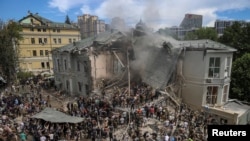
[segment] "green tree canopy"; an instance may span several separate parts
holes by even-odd
[[[223,34],[219,39],[218,41],[222,43],[237,49],[237,50],[234,54],[232,69],[230,93],[229,97],[247,101],[250,102],[249,93],[250,95],[250,42],[250,24],[244,23],[235,22],[232,26],[228,27],[225,29]]]
[[[0,70],[3,76],[5,76],[8,81],[10,81],[14,80],[14,76],[15,76],[18,59],[18,41],[22,39],[22,37],[20,33],[22,30],[21,26],[17,23],[13,21],[9,21],[8,24],[3,24],[3,28],[0,29]]]
[[[219,38],[219,42],[220,42],[227,45],[232,47],[238,50],[235,52],[234,56],[234,60],[240,57],[246,53],[250,53],[250,26],[249,22],[247,25],[246,23],[244,24],[237,22],[236,22],[231,26],[226,28],[224,31],[223,35]]]
[[[185,35],[184,40],[190,40],[205,39],[209,39],[215,41],[217,41],[218,38],[216,37],[218,37],[216,32],[214,28],[208,27],[204,28],[201,28],[197,30],[196,30],[193,32],[189,32]]]
[[[247,53],[242,56],[243,57],[238,58],[233,62],[232,69],[231,80],[232,78],[231,85],[230,98],[235,98],[241,100],[250,102],[250,65],[250,53]]]

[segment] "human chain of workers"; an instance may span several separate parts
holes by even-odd
[[[152,90],[152,89],[143,83],[132,83],[130,93],[128,96],[127,88],[122,89],[116,88],[109,97],[113,100],[110,101],[105,99],[106,95],[104,91],[101,95],[95,95],[87,98],[81,97],[77,97],[72,101],[67,103],[67,110],[61,109],[56,109],[73,116],[82,117],[86,119],[83,122],[75,124],[65,123],[52,123],[39,119],[30,118],[31,116],[41,111],[47,107],[51,107],[50,100],[50,95],[46,96],[42,94],[42,89],[39,84],[27,83],[15,90],[15,94],[8,88],[1,92],[0,104],[1,118],[0,128],[1,136],[5,137],[8,141],[12,139],[27,141],[27,136],[31,136],[33,141],[56,141],[64,139],[69,140],[80,141],[86,139],[90,139],[93,141],[99,140],[122,141],[137,141],[154,140],[177,141],[188,141],[192,140],[197,141],[205,141],[207,137],[206,131],[207,125],[214,121],[212,116],[207,116],[202,112],[190,110],[186,105],[182,104],[171,111],[169,105],[162,107],[164,106],[152,103],[152,101],[158,98],[162,94]],[[145,132],[143,132],[139,129],[148,126],[148,120],[155,119],[161,122],[163,128],[159,130],[161,134]],[[24,88],[29,89],[30,95],[19,95],[18,93]],[[117,110],[117,107],[130,109],[131,112],[121,111]],[[128,128],[126,133],[123,132],[122,137],[117,132],[122,129]],[[20,116],[23,117],[21,121],[17,122],[13,120]]]

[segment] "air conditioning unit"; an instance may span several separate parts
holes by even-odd
[[[206,79],[206,83],[212,83],[212,79]]]

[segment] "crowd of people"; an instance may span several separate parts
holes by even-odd
[[[31,118],[34,114],[38,113],[47,107],[55,108],[51,106],[51,97],[54,95],[45,94],[39,83],[35,84],[31,82],[17,88],[7,88],[1,92],[0,105],[1,118],[0,127],[1,136],[3,136],[9,140],[13,139],[27,141],[27,136],[31,137],[33,141],[48,141],[69,140],[80,141],[87,139],[94,141],[98,140],[123,141],[163,140],[170,141],[205,141],[207,137],[206,132],[207,125],[213,121],[213,117],[208,115],[200,111],[194,111],[184,104],[176,105],[171,104],[171,100],[167,97],[143,83],[132,83],[129,91],[127,87],[121,88],[115,87],[110,91],[104,91],[100,94],[93,94],[88,97],[78,96],[71,101],[65,103],[66,108],[56,108],[58,110],[70,115],[84,118],[83,122],[74,124],[70,123],[52,123],[41,119]],[[155,124],[153,131],[143,131],[142,128],[147,128]],[[23,89],[28,89],[29,94],[20,94]],[[156,100],[160,98],[164,98],[162,103]],[[19,117],[22,117],[21,120],[15,120]],[[151,121],[157,121],[151,125]]]

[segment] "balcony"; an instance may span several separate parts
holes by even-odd
[[[222,78],[224,79],[220,78],[206,78],[205,80],[204,78],[204,83],[207,84],[211,84],[209,83],[214,84],[223,84],[231,79],[229,78]]]

